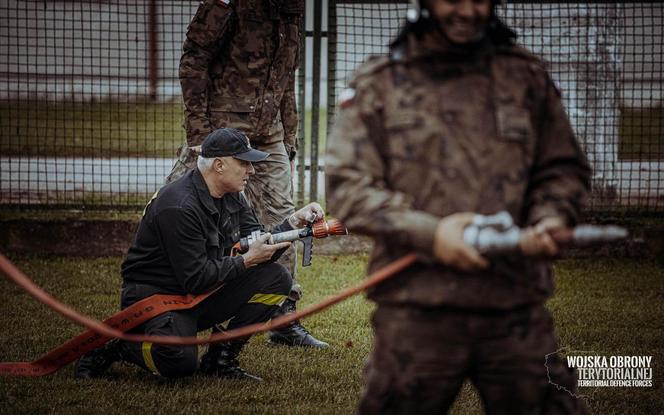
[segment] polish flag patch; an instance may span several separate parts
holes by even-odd
[[[339,95],[339,104],[340,108],[345,108],[351,105],[356,95],[355,89],[351,88],[345,88]]]

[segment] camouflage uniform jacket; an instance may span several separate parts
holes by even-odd
[[[243,131],[256,144],[279,128],[284,128],[284,143],[289,151],[294,150],[296,145],[297,114],[294,90],[294,74],[298,64],[298,50],[300,39],[300,24],[303,0],[288,1],[287,6],[273,6],[266,0],[203,0],[188,28],[179,69],[179,74],[185,107],[185,125],[188,146],[200,145],[207,134],[220,127],[232,127]]]
[[[589,168],[575,138],[557,90],[539,60],[516,46],[486,45],[473,51],[454,51],[449,48],[429,46],[410,38],[403,46],[393,50],[390,57],[374,58],[358,70],[341,100],[336,124],[329,143],[326,164],[328,205],[333,214],[342,219],[351,231],[372,236],[375,242],[370,261],[370,270],[374,270],[414,250],[431,258],[434,233],[439,219],[453,213],[468,211],[489,215],[506,209],[520,225],[535,222],[546,216],[558,215],[574,224],[588,189]],[[551,273],[547,263],[519,258],[494,258],[490,271],[465,273],[439,264],[418,264],[378,286],[368,296],[380,303],[405,303],[478,309],[505,309],[544,302],[553,292]]]

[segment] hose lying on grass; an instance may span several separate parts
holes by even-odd
[[[416,254],[409,254],[387,265],[374,273],[361,283],[328,298],[319,303],[296,312],[278,317],[266,323],[256,323],[232,330],[213,334],[207,338],[167,336],[152,336],[136,334],[129,334],[125,332],[164,312],[192,308],[215,291],[197,296],[155,295],[140,301],[101,322],[83,314],[60,302],[41,288],[14,265],[0,253],[0,269],[14,282],[38,300],[67,318],[89,329],[33,362],[0,362],[0,375],[17,376],[42,376],[52,373],[86,353],[104,344],[114,338],[126,341],[173,345],[198,345],[229,341],[285,326],[294,321],[316,313],[365,290],[385,280],[416,262],[417,258]]]

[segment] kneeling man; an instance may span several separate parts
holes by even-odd
[[[160,189],[146,207],[134,241],[122,266],[123,285],[121,303],[123,309],[142,299],[154,294],[199,295],[223,285],[220,289],[192,309],[164,313],[146,322],[134,332],[160,336],[195,336],[197,332],[212,328],[213,333],[269,320],[289,293],[292,281],[290,273],[282,266],[274,262],[291,243],[269,244],[269,233],[262,236],[241,256],[230,256],[232,246],[242,237],[263,229],[242,193],[254,169],[251,163],[263,160],[270,155],[251,148],[247,137],[237,129],[221,128],[208,135],[202,145],[196,168]],[[88,378],[101,376],[113,362],[123,360],[165,377],[180,377],[193,374],[199,367],[197,346],[174,346],[112,341],[82,357],[75,365],[75,377]],[[206,374],[227,378],[261,379],[239,368],[237,357],[247,339],[240,341],[212,344],[200,360],[200,371]],[[321,206],[313,202],[295,213],[273,231],[278,232],[294,229],[324,215]]]

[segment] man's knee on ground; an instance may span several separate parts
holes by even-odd
[[[198,350],[197,346],[182,346],[160,345],[155,345],[152,349],[152,356],[159,375],[168,378],[178,378],[192,375],[198,370]]]

